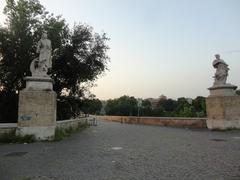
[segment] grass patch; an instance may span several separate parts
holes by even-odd
[[[90,126],[86,123],[83,124],[79,124],[77,128],[70,127],[66,129],[60,128],[56,128],[55,133],[55,135],[53,141],[59,141],[65,138],[70,136],[72,134],[80,131]]]
[[[16,135],[16,131],[14,129],[14,131],[7,133],[3,133],[5,134],[0,135],[0,143],[32,143],[36,141],[35,136],[33,135]]]
[[[36,139],[34,135],[16,135],[16,130],[15,130],[8,133],[0,134],[0,144],[3,143],[32,143],[36,141]],[[90,126],[86,123],[82,123],[84,124],[79,124],[77,128],[74,128],[70,127],[66,129],[60,128],[56,128],[55,131],[55,135],[53,141],[59,141],[65,138],[70,136],[72,134],[80,131]]]

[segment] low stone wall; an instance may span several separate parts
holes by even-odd
[[[57,126],[55,127],[62,129],[67,129],[71,128],[75,129],[79,127],[80,125],[85,124],[89,124],[92,118],[93,117],[86,117],[82,118],[79,118],[68,120],[57,121]]]
[[[9,133],[16,130],[17,126],[17,123],[0,123],[0,136],[2,134]]]
[[[81,125],[86,123],[90,125],[91,125],[93,120],[94,120],[94,117],[86,117],[82,118],[79,118],[67,120],[59,121],[56,122],[56,126],[57,128],[66,129],[72,128],[75,129],[79,127]],[[16,130],[17,128],[17,123],[0,123],[0,135],[5,133],[9,133]]]
[[[145,117],[127,116],[97,116],[97,119],[109,121],[124,123],[133,124],[155,125],[166,126],[180,127],[189,128],[207,128],[206,123],[207,118],[189,118],[171,117]]]

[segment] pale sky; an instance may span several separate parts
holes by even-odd
[[[146,98],[151,97],[156,98],[162,94],[170,98],[205,96],[209,95],[207,88],[211,86],[213,82],[213,76],[215,71],[212,66],[212,62],[216,53],[219,53],[224,60],[228,63],[230,68],[228,82],[240,86],[240,0],[120,0],[40,0],[47,10],[57,15],[61,14],[71,26],[76,22],[86,23],[93,26],[95,32],[106,32],[110,40],[108,44],[110,47],[109,54],[111,61],[108,66],[110,71],[107,71],[103,77],[96,81],[97,87],[90,89],[99,99],[106,99],[119,97],[123,95],[130,95],[141,98]],[[4,0],[0,0],[1,12],[4,5]],[[4,18],[0,13],[0,23],[3,24]]]

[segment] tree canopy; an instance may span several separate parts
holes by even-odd
[[[84,83],[88,82],[92,82],[98,78],[107,68],[107,64],[109,59],[107,55],[108,46],[105,44],[108,40],[105,33],[102,34],[94,33],[91,26],[84,24],[76,24],[71,30],[69,27],[64,18],[48,13],[44,7],[40,4],[38,0],[6,0],[6,7],[4,8],[4,12],[7,17],[6,24],[0,28],[0,85],[7,91],[14,91],[23,89],[25,85],[23,78],[28,75],[30,75],[29,67],[32,60],[37,56],[36,51],[36,46],[37,42],[40,38],[43,31],[47,31],[49,39],[52,41],[53,55],[53,66],[49,74],[54,80],[54,90],[60,95],[62,90],[65,88],[69,91],[70,95],[77,96],[82,96],[84,92]]]
[[[111,115],[118,115],[129,116],[136,115],[137,113],[137,101],[132,95],[131,97],[124,95],[126,96],[121,96],[120,98],[112,99],[108,100],[106,105],[105,110],[106,114]]]
[[[139,108],[137,105],[137,100],[135,97],[131,96],[131,97],[124,95],[119,98],[107,100],[105,108],[105,111],[107,115],[121,115],[128,116],[132,115],[134,116],[138,115],[137,110],[139,110],[139,115],[142,116],[158,116],[167,117],[165,116],[172,117],[204,117],[206,116],[206,112],[205,99],[204,97],[199,96],[192,100],[192,102],[188,101],[189,100],[183,97],[179,98],[176,100],[164,98],[165,99],[159,99],[157,105],[155,106],[154,107],[148,99],[144,99],[141,106]]]
[[[109,59],[107,52],[109,48],[107,44],[106,44],[109,39],[105,33],[100,34],[94,32],[92,27],[86,24],[79,23],[70,28],[63,17],[54,15],[50,13],[42,6],[38,0],[6,0],[6,5],[4,9],[4,13],[6,16],[6,20],[5,24],[0,25],[0,93],[7,92],[3,97],[8,98],[6,94],[16,93],[17,92],[25,87],[24,77],[31,75],[29,66],[32,60],[37,57],[36,48],[37,43],[40,38],[43,31],[48,32],[48,37],[52,42],[53,55],[52,60],[52,68],[48,73],[54,81],[54,91],[57,92],[58,99],[64,99],[65,102],[69,100],[70,104],[77,101],[72,101],[73,98],[78,99],[82,98],[89,88],[93,85],[94,81],[98,78],[107,70],[107,66]],[[63,91],[67,92],[67,97],[62,97]],[[61,102],[58,108],[58,110],[61,110]],[[0,105],[4,107],[4,103]]]

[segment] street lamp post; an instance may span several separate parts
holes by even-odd
[[[140,109],[142,105],[142,99],[138,98],[138,118],[140,115]]]

